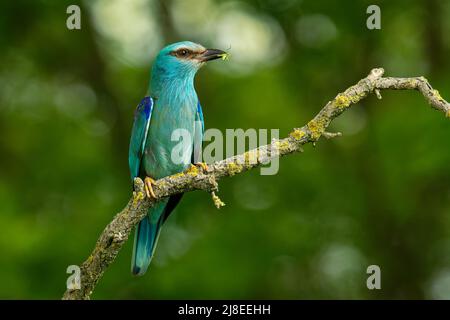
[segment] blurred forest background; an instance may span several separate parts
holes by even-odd
[[[328,100],[366,75],[374,67],[384,67],[388,76],[425,76],[444,98],[450,99],[450,1],[376,1],[381,8],[381,30],[366,29],[366,9],[373,1],[256,0],[250,1],[172,0],[22,1],[1,1],[0,8],[0,298],[59,299],[65,290],[67,265],[82,263],[88,256],[105,225],[125,206],[131,191],[127,159],[129,136],[135,107],[147,91],[150,64],[163,45],[180,40],[192,40],[210,47],[229,49],[232,55],[230,61],[211,63],[199,72],[195,84],[202,104],[207,128],[279,128],[282,136],[310,120]],[[97,299],[234,298],[281,298],[292,299],[335,298],[392,299],[450,298],[450,125],[444,115],[431,109],[418,92],[384,92],[381,102],[371,96],[336,120],[332,129],[343,131],[343,138],[319,142],[315,148],[307,146],[304,153],[282,158],[278,175],[262,177],[257,170],[220,182],[220,195],[227,205],[217,212],[208,194],[201,192],[188,193],[164,227],[154,261],[145,277],[133,278],[130,273],[132,241],[128,241],[113,265],[108,269],[91,298]],[[382,290],[366,289],[366,268],[373,263],[381,267]],[[66,9],[71,3],[81,6],[81,30],[66,29]]]

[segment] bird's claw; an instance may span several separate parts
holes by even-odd
[[[195,166],[200,167],[206,172],[208,169],[208,165],[204,162],[198,162],[194,164]]]
[[[144,186],[147,197],[149,198],[151,197],[156,198],[156,196],[153,190],[153,188],[152,186],[155,182],[155,180],[149,177],[146,177],[144,180]]]

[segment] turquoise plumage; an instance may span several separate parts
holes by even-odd
[[[204,127],[202,110],[194,86],[194,78],[197,70],[208,61],[220,58],[225,58],[227,54],[223,51],[215,49],[206,49],[201,45],[187,41],[182,41],[168,46],[162,49],[156,58],[151,71],[151,80],[147,96],[141,101],[136,110],[131,136],[129,152],[129,163],[131,178],[140,177],[144,179],[148,196],[152,195],[153,191],[151,185],[154,180],[183,171],[199,156],[193,153],[201,151],[193,145],[201,145]],[[136,229],[134,243],[132,262],[132,274],[137,275],[142,275],[146,272],[154,253],[162,225],[183,196],[179,194],[159,202],[149,210],[148,215],[141,221]],[[179,159],[173,160],[172,151],[181,141],[173,141],[173,132],[178,129],[188,134],[190,141],[183,141]]]

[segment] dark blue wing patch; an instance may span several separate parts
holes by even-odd
[[[195,119],[194,130],[194,137],[193,141],[194,143],[193,150],[191,158],[191,163],[194,163],[199,162],[203,160],[201,156],[202,150],[204,131],[204,122],[202,110],[200,103],[201,102],[198,102],[197,107],[197,111]]]
[[[133,126],[131,134],[129,150],[129,165],[131,177],[132,180],[139,175],[139,171],[146,141],[153,107],[153,101],[151,97],[146,97],[141,100],[135,111],[134,120]]]
[[[197,113],[196,122],[197,120],[201,121],[202,129],[202,135],[203,137],[204,129],[204,120],[202,110],[202,108],[199,101],[198,100],[197,109]]]

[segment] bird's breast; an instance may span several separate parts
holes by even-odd
[[[188,166],[191,160],[194,135],[195,117],[197,105],[197,101],[196,96],[176,96],[170,100],[160,96],[156,101],[152,113],[144,154],[144,168],[147,175],[157,179],[185,170]]]

